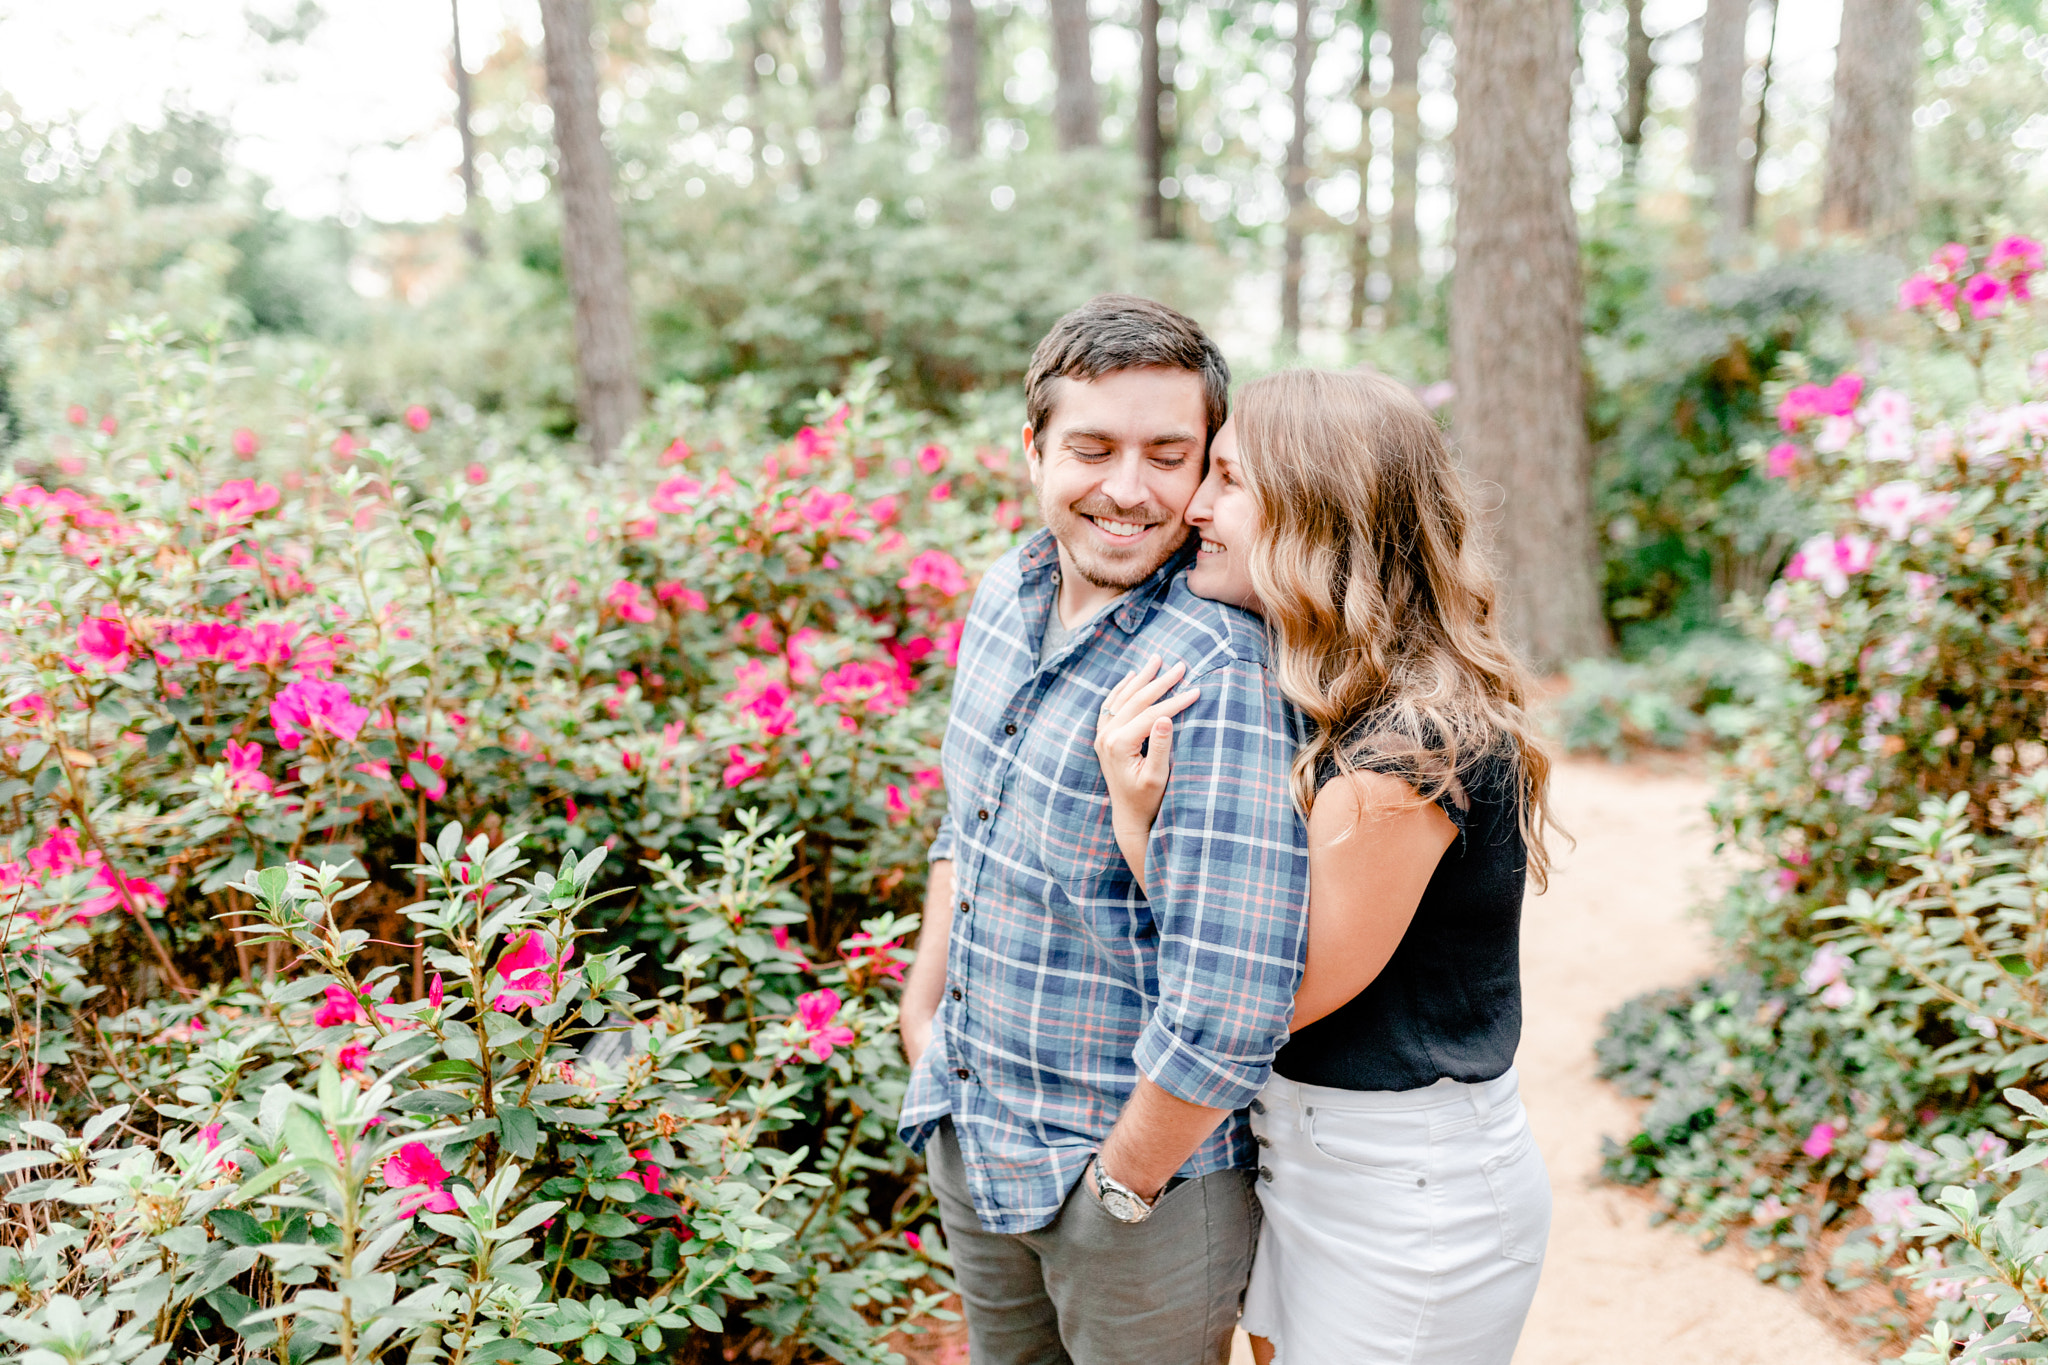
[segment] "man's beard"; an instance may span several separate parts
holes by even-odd
[[[1178,517],[1161,517],[1157,509],[1143,508],[1128,514],[1110,505],[1084,512],[1075,507],[1055,508],[1039,497],[1041,517],[1066,552],[1073,570],[1094,587],[1123,592],[1145,581],[1172,557],[1186,541],[1189,527]],[[1087,519],[1092,515],[1114,520],[1128,520],[1156,526],[1140,557],[1128,558],[1104,554],[1092,539],[1094,529]]]

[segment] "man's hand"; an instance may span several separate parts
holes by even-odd
[[[943,995],[954,892],[953,862],[944,859],[929,864],[928,889],[917,946],[917,955],[907,975],[899,1007],[899,1030],[906,1057],[914,1069],[930,1042],[934,1016]]]

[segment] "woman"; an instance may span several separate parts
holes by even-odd
[[[1290,371],[1249,383],[1212,447],[1210,469],[1186,516],[1202,538],[1190,589],[1253,610],[1267,621],[1282,689],[1308,721],[1293,771],[1294,795],[1307,820],[1310,866],[1309,949],[1290,1037],[1253,1112],[1265,1219],[1243,1318],[1261,1365],[1508,1364],[1535,1288],[1550,1218],[1550,1186],[1518,1098],[1512,1063],[1520,1026],[1518,930],[1525,875],[1544,879],[1547,763],[1523,708],[1524,673],[1498,632],[1494,581],[1474,544],[1471,506],[1434,419],[1406,387],[1376,374]],[[1172,717],[1194,694],[1162,698],[1181,675],[1152,663],[1113,690],[1095,745],[1110,784],[1119,844],[1140,881],[1171,755]]]

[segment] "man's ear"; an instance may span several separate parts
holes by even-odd
[[[1041,456],[1036,446],[1034,428],[1027,422],[1021,429],[1021,442],[1028,469],[1035,481],[1038,468],[1041,463]]]

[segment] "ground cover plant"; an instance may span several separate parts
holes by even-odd
[[[1842,373],[1810,373],[1794,355],[1773,387],[1780,439],[1752,451],[1762,470],[1808,502],[1816,523],[1767,592],[1739,612],[1754,636],[1777,649],[1784,672],[1728,723],[1733,751],[1713,812],[1724,841],[1749,858],[1718,910],[1730,968],[1716,980],[1635,1001],[1611,1018],[1603,1071],[1649,1101],[1640,1131],[1609,1154],[1613,1175],[1654,1186],[1666,1210],[1696,1223],[1710,1241],[1742,1232],[1767,1278],[1817,1275],[1855,1299],[1871,1336],[1915,1362],[2042,1355],[2044,1214],[2039,1133],[2048,1032],[2039,982],[2048,962],[2048,479],[2048,374],[2031,289],[2043,252],[2033,240],[2008,234],[1944,247],[1899,289],[1906,338]]]
[[[0,498],[0,970],[7,986],[0,1114],[0,1333],[40,1361],[365,1360],[889,1359],[885,1333],[936,1308],[946,1273],[917,1174],[892,1137],[904,1072],[891,1025],[939,792],[935,750],[971,574],[1019,533],[1021,477],[1001,450],[899,410],[868,371],[786,442],[744,401],[706,408],[678,390],[623,459],[600,471],[512,452],[421,405],[368,429],[309,375],[293,422],[265,432],[238,424],[233,356],[134,324],[117,337],[132,396],[111,413],[78,408]]]

